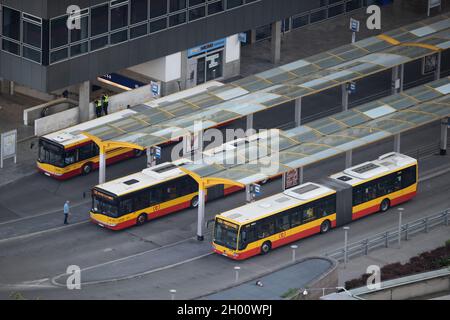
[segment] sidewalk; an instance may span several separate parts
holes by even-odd
[[[366,256],[362,256],[349,260],[346,267],[341,263],[339,266],[339,286],[344,286],[346,281],[352,280],[359,277],[366,272],[368,266],[373,265],[379,266],[380,268],[385,265],[398,262],[403,263],[407,262],[409,259],[423,252],[429,251],[444,245],[445,241],[450,239],[450,227],[442,226],[431,230],[429,233],[425,233],[414,235],[410,240],[401,242],[401,246],[400,250],[396,244],[389,248],[385,248],[372,251]],[[383,280],[383,276],[381,273],[381,277]]]
[[[358,40],[373,36],[422,20],[427,19],[426,10],[419,8],[406,0],[401,1],[396,0],[393,4],[382,6],[382,19],[381,30],[368,30],[364,22],[367,17],[363,8],[350,13],[338,16],[336,18],[293,30],[282,35],[281,46],[281,58],[280,65],[317,54],[347,44],[351,42],[351,32],[349,29],[349,21],[351,17],[361,21],[360,33],[358,32],[356,40]],[[244,46],[241,51],[241,76],[244,77],[258,73],[275,67],[270,58],[271,50],[270,38],[248,45]],[[450,12],[450,0],[444,0],[442,3],[442,9],[441,14]],[[342,30],[342,32],[337,32],[337,30]]]

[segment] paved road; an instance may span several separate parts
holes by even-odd
[[[11,291],[24,291],[25,296],[57,299],[62,298],[143,298],[166,299],[169,288],[177,288],[182,298],[193,298],[230,285],[234,278],[233,266],[237,263],[223,257],[210,254],[210,248],[207,242],[200,245],[186,246],[182,256],[179,250],[167,250],[176,242],[189,243],[196,227],[196,211],[187,210],[155,221],[138,228],[132,228],[122,232],[112,232],[87,223],[15,240],[0,242],[0,280],[1,288],[0,297],[6,298]],[[450,174],[448,173],[421,183],[418,198],[404,206],[407,213],[406,221],[413,220],[425,214],[430,214],[450,206],[448,194],[450,190]],[[131,276],[132,271],[138,274],[158,268],[156,272],[149,273],[138,278],[85,286],[81,291],[68,291],[54,286],[50,281],[65,271],[66,267],[73,264],[87,269],[85,282],[109,280],[115,277]],[[290,259],[290,248],[283,248],[272,252],[269,256],[259,257],[240,263],[242,280],[277,268]],[[356,241],[370,234],[383,230],[386,226],[395,225],[397,217],[390,212],[372,216],[352,224],[351,239]],[[299,257],[321,253],[337,247],[343,238],[340,230],[334,230],[326,235],[313,237],[300,241]],[[217,213],[244,203],[244,193],[240,193],[207,204],[207,218],[211,218]],[[305,171],[305,179],[310,180],[341,169],[345,160],[341,157],[318,165]],[[438,132],[438,127],[432,125],[404,137],[403,144],[407,150],[421,141],[426,142]],[[393,141],[387,141],[354,153],[355,161],[359,162],[390,150]],[[450,157],[432,156],[420,162],[422,170],[430,172],[450,163]],[[264,185],[264,196],[280,191],[280,180]],[[178,257],[191,261],[178,266],[176,262]],[[38,283],[45,288],[30,289]],[[149,258],[143,260],[142,252]]]

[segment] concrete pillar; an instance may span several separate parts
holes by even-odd
[[[401,66],[397,66],[393,67],[392,72],[392,94],[395,94],[400,92],[403,91],[403,87],[404,69],[404,65],[399,65]]]
[[[350,150],[346,152],[345,157],[345,168],[347,169],[351,167],[352,165],[352,156],[353,152],[354,151]]]
[[[10,81],[9,84],[9,93],[10,95],[14,95],[15,93],[15,85],[14,81]]]
[[[348,110],[349,94],[347,87],[347,84],[342,84],[341,88],[342,96],[342,110],[344,111]]]
[[[398,153],[400,153],[401,149],[401,134],[399,133],[394,136],[394,151]]]
[[[102,184],[106,182],[106,152],[104,147],[100,146],[99,161],[99,184]]]
[[[84,81],[86,82],[81,83],[79,87],[79,122],[81,123],[90,120],[90,112],[89,108],[90,104],[90,82],[88,81]]]
[[[247,203],[251,203],[253,200],[253,195],[251,191],[251,185],[246,185],[245,189],[246,197],[246,201]]]
[[[295,126],[297,127],[301,125],[301,121],[302,103],[302,98],[300,97],[295,100]]]
[[[437,57],[436,68],[435,75],[434,79],[437,80],[441,79],[440,78],[441,70],[441,59],[442,55],[441,52],[439,52],[437,53]]]
[[[299,185],[303,184],[304,180],[304,169],[305,168],[301,167],[299,169]]]
[[[281,55],[281,21],[277,21],[277,22],[272,23],[272,27],[271,46],[271,55],[272,63],[277,65],[280,61]]]
[[[447,153],[448,136],[448,132],[449,118],[444,118],[446,119],[441,120],[441,128],[440,147],[440,154],[442,155],[446,155]]]
[[[198,207],[198,216],[197,235],[197,239],[198,241],[202,241],[204,240],[204,236],[205,216],[205,190],[203,186],[199,186],[199,191],[198,198],[199,202]]]
[[[251,114],[246,117],[246,129],[248,134],[251,135],[253,131],[252,129],[254,129],[254,114]]]
[[[156,166],[156,158],[154,154],[154,150],[151,149],[153,148],[148,148],[146,149],[147,161],[147,167],[150,168]]]

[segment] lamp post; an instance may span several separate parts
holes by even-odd
[[[401,207],[399,208],[398,209],[399,214],[398,231],[398,244],[399,250],[401,247],[401,239],[402,223],[402,214],[404,210],[405,209]]]
[[[345,226],[344,228],[343,226],[344,234],[344,267],[345,269],[348,259],[348,230],[351,228],[347,226]]]

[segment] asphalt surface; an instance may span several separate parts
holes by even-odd
[[[197,214],[196,210],[186,210],[157,220],[140,227],[132,228],[119,232],[103,229],[88,222],[88,214],[90,206],[89,191],[97,182],[97,173],[60,183],[37,173],[0,188],[0,298],[9,298],[12,292],[21,292],[28,298],[57,299],[168,299],[170,289],[178,289],[177,298],[193,299],[229,286],[234,282],[234,261],[212,254],[208,234],[205,242],[199,243],[193,240],[196,230]],[[412,201],[404,205],[407,213],[406,221],[450,207],[450,173],[445,173],[421,183],[419,195]],[[291,260],[291,251],[289,247],[276,250],[267,256],[253,258],[240,263],[242,281],[281,267]],[[303,117],[309,120],[337,110],[341,100],[339,90],[329,90],[316,96],[305,98],[303,102]],[[389,93],[390,73],[384,72],[357,83],[357,93],[349,99],[353,104]],[[334,230],[329,233],[299,241],[299,258],[322,253],[341,245],[342,235],[340,230]],[[437,153],[440,128],[439,123],[434,123],[402,137],[402,150],[414,153],[416,149],[422,146],[434,145]],[[395,224],[397,216],[389,212],[368,217],[352,224],[351,238],[356,240]],[[280,107],[254,116],[256,129],[275,127],[293,121],[293,105]],[[305,181],[317,179],[343,169],[344,157],[340,156],[305,169]],[[206,209],[207,219],[212,219],[216,214],[245,203],[245,195],[241,192],[225,198],[208,203]],[[384,153],[392,151],[393,141],[389,140],[359,149],[353,154],[354,164],[373,159]],[[145,165],[145,157],[126,161],[107,168],[107,180],[141,170]],[[439,174],[442,168],[450,168],[450,157],[431,155],[421,161],[421,175],[432,172]],[[62,275],[70,265],[81,266],[83,289],[70,291],[63,287],[66,278]],[[70,227],[63,227],[62,205],[66,199],[71,201],[73,214]],[[279,179],[263,186],[263,197],[278,192],[282,187]],[[410,64],[405,67],[407,78],[420,72],[418,65]],[[170,154],[170,148],[165,148],[162,153],[165,161]],[[242,126],[243,121],[237,121],[228,127]]]

